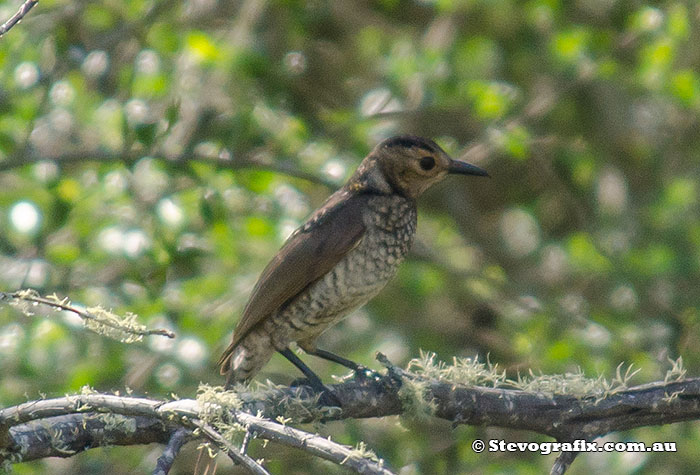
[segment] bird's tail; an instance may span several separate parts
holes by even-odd
[[[226,388],[231,388],[237,383],[245,383],[252,379],[270,359],[274,353],[275,349],[267,333],[262,331],[252,331],[240,341],[231,344],[224,352],[218,363],[220,367],[220,373],[227,375],[226,384]]]

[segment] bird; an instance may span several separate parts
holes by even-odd
[[[453,159],[434,141],[412,135],[400,135],[385,139],[375,146],[344,185],[327,199],[304,224],[294,231],[262,272],[252,291],[241,318],[234,330],[232,340],[218,362],[221,374],[226,376],[226,389],[238,383],[247,383],[266,365],[276,351],[281,353],[304,374],[312,388],[321,391],[328,391],[319,378],[289,347],[294,341],[305,353],[326,359],[360,372],[363,367],[349,360],[317,347],[315,342],[321,334],[379,293],[394,275],[412,245],[417,225],[417,197],[450,174],[488,176],[486,171],[474,165]]]

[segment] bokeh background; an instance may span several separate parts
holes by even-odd
[[[640,370],[633,384],[663,379],[671,360],[682,356],[689,375],[700,375],[700,227],[698,197],[700,182],[700,6],[694,1],[437,0],[433,1],[131,0],[124,1],[44,0],[0,41],[0,290],[31,288],[70,297],[74,302],[134,312],[150,327],[166,326],[178,333],[175,342],[156,337],[128,346],[91,333],[66,314],[30,317],[0,305],[0,405],[74,392],[86,384],[103,391],[132,389],[138,395],[193,397],[199,383],[221,384],[215,366],[260,271],[294,228],[346,179],[376,142],[398,132],[432,137],[456,157],[486,168],[493,178],[452,178],[431,190],[420,202],[418,242],[397,276],[378,297],[323,336],[321,346],[376,369],[373,353],[380,350],[402,365],[422,349],[435,351],[444,361],[456,356],[487,356],[510,374],[582,372],[612,378],[620,362]],[[457,427],[438,420],[389,419],[333,422],[317,429],[346,444],[364,441],[400,473],[542,473],[550,468],[555,455],[471,453],[473,438],[548,441],[538,434],[494,428]],[[582,455],[570,473],[694,473],[700,462],[700,423],[686,423],[610,435],[613,441],[677,441],[679,453]],[[162,446],[94,449],[78,456],[16,465],[16,473],[150,473]],[[276,473],[344,472],[296,451],[254,443],[250,451]],[[286,384],[300,375],[277,356],[260,377]],[[309,357],[307,362],[327,380],[344,369]],[[173,470],[191,473],[197,451],[189,445]],[[0,20],[9,18],[20,4],[15,0],[0,4]],[[237,472],[225,460],[217,473]]]

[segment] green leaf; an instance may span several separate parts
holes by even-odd
[[[608,258],[598,251],[590,235],[580,232],[570,236],[567,242],[567,249],[572,265],[580,271],[594,273],[605,273],[611,270],[612,266]]]

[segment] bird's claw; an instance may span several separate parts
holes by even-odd
[[[367,380],[380,381],[382,378],[381,374],[374,370],[369,368],[362,365],[357,365],[354,369],[354,374],[356,379],[361,380]]]
[[[290,387],[298,387],[305,386],[310,388],[319,394],[319,402],[322,406],[337,407],[342,407],[342,404],[336,395],[333,390],[324,385],[317,387],[307,378],[303,377],[304,378],[297,378],[290,383]]]
[[[319,403],[323,406],[332,407],[337,407],[341,408],[342,404],[335,393],[331,389],[326,388],[320,395],[319,399]]]

